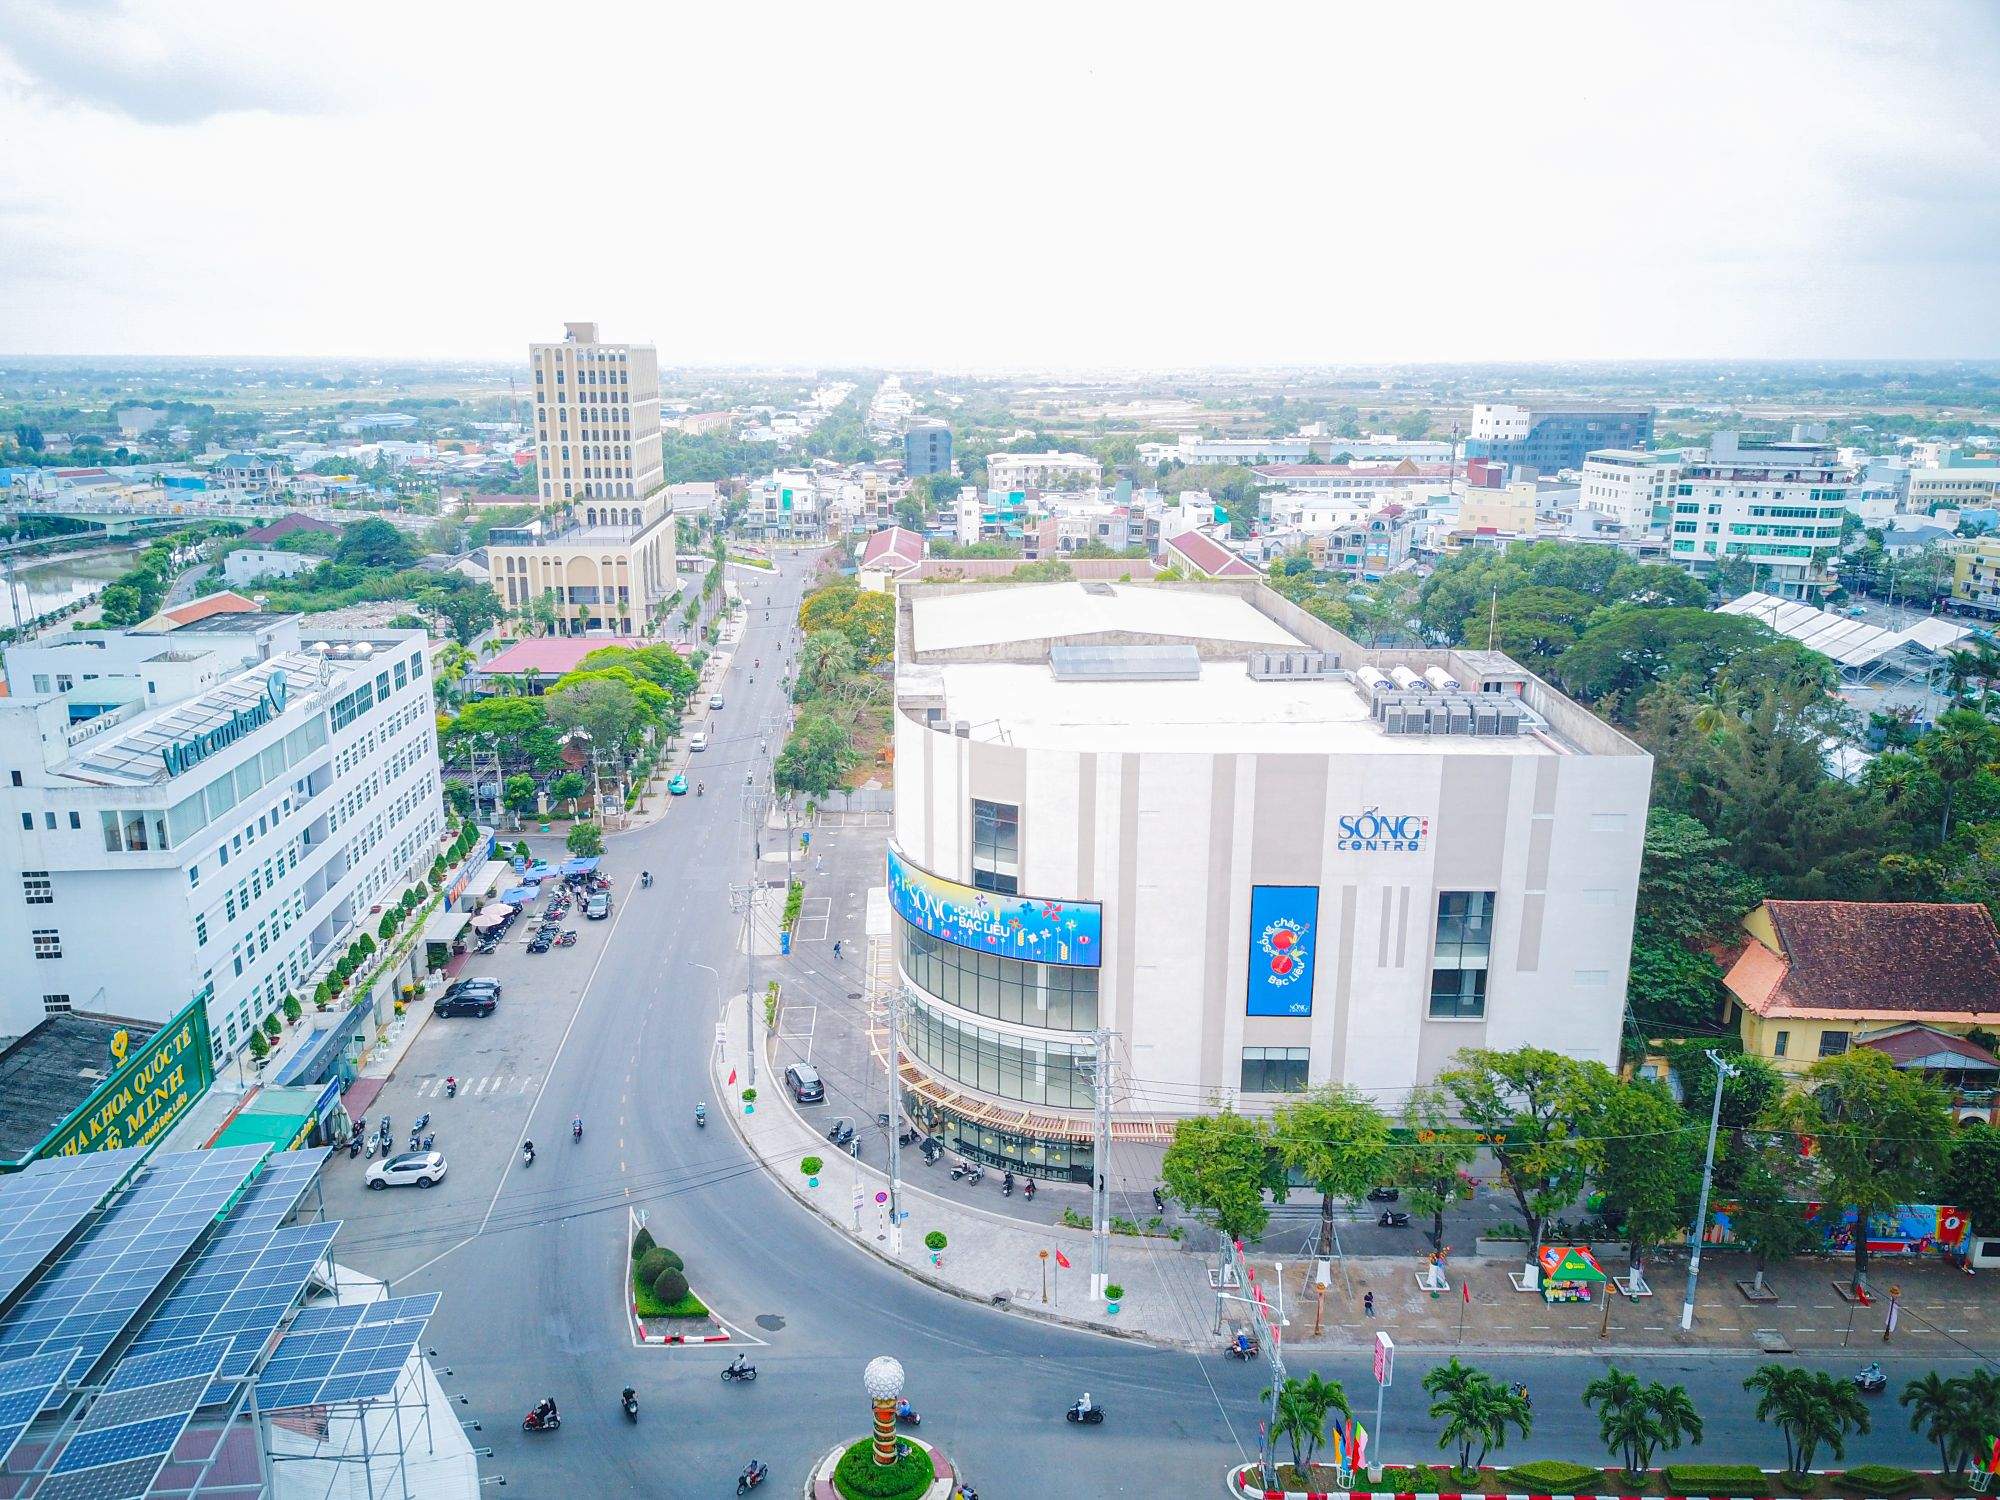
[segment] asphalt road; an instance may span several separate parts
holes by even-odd
[[[392,1281],[396,1291],[444,1293],[427,1338],[443,1381],[495,1451],[482,1467],[520,1495],[725,1495],[750,1456],[772,1465],[772,1494],[796,1494],[809,1464],[834,1442],[866,1431],[861,1369],[877,1353],[901,1359],[928,1438],[941,1444],[986,1498],[1215,1495],[1224,1467],[1255,1455],[1263,1368],[1055,1328],[958,1300],[901,1276],[807,1216],[751,1162],[708,1092],[718,988],[705,963],[735,992],[746,974],[727,886],[749,874],[749,839],[738,794],[766,719],[782,710],[775,670],[749,671],[750,658],[777,659],[805,574],[795,561],[774,584],[748,583],[750,630],[697,770],[711,794],[679,799],[660,823],[612,839],[607,857],[618,900],[609,922],[577,921],[578,945],[535,958],[512,946],[481,967],[506,985],[498,1017],[428,1022],[374,1108],[391,1114],[404,1141],[411,1118],[428,1108],[451,1171],[435,1190],[361,1191],[361,1164],[337,1158],[328,1170],[328,1213],[347,1222],[335,1249],[346,1263]],[[645,1208],[655,1238],[682,1253],[697,1291],[750,1338],[761,1378],[746,1388],[716,1378],[732,1348],[634,1347],[621,1298],[628,1208]],[[1587,1357],[1489,1355],[1476,1360],[1503,1379],[1527,1379],[1536,1397],[1537,1436],[1510,1455],[1597,1456],[1596,1428],[1579,1395],[1603,1362]],[[1636,1362],[1690,1386],[1711,1427],[1700,1457],[1779,1461],[1775,1433],[1755,1422],[1739,1384],[1756,1360],[1672,1354]],[[1373,1452],[1393,1462],[1436,1454],[1418,1382],[1427,1362],[1412,1357],[1401,1366]],[[1921,1461],[1926,1453],[1889,1402],[1877,1435],[1850,1449],[1849,1460]],[[1375,1393],[1363,1359],[1332,1357],[1311,1363],[1342,1380],[1368,1419]],[[519,1417],[545,1392],[560,1401],[566,1424],[554,1435],[524,1435]],[[1069,1428],[1061,1410],[1085,1387],[1110,1413],[1103,1428]],[[617,1390],[629,1381],[641,1395],[636,1429],[617,1410]],[[516,1146],[525,1134],[540,1148],[535,1166],[523,1170]],[[712,1105],[708,1129],[693,1128],[695,1100]],[[458,1099],[440,1096],[447,1072],[462,1081]],[[586,1121],[581,1143],[568,1139],[573,1115]],[[1919,1368],[1891,1365],[1898,1382]],[[760,599],[777,595],[767,624]]]

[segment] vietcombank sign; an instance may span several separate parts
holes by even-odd
[[[198,1000],[145,1041],[84,1104],[65,1119],[32,1153],[37,1159],[148,1144],[162,1134],[205,1093],[213,1078],[211,1054],[204,1007]]]

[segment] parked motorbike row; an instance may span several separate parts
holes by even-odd
[[[391,1118],[385,1114],[372,1132],[365,1116],[355,1121],[346,1143],[350,1160],[366,1155],[370,1160],[379,1155],[386,1157],[395,1153],[395,1137]],[[407,1151],[432,1150],[435,1144],[435,1133],[428,1131],[431,1116],[426,1112],[418,1117],[411,1129]]]

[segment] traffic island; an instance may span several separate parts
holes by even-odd
[[[1668,1500],[1697,1495],[1712,1500],[1958,1500],[1981,1500],[1965,1477],[1872,1464],[1845,1470],[1796,1475],[1733,1464],[1686,1464],[1634,1475],[1559,1461],[1543,1461],[1505,1468],[1483,1467],[1474,1472],[1458,1472],[1442,1465],[1346,1472],[1316,1462],[1300,1469],[1284,1462],[1276,1466],[1279,1488],[1265,1486],[1260,1463],[1230,1469],[1226,1483],[1229,1494],[1261,1500],[1552,1500],[1635,1500],[1639,1497]]]
[[[959,1482],[951,1462],[934,1445],[906,1435],[897,1441],[905,1453],[897,1463],[885,1467],[874,1464],[872,1437],[834,1446],[816,1465],[806,1493],[810,1500],[951,1500]]]
[[[635,1216],[629,1216],[630,1239],[625,1278],[626,1300],[638,1342],[660,1344],[712,1343],[729,1341],[730,1334],[688,1283],[682,1258],[670,1248],[658,1246]]]

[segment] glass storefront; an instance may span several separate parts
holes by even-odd
[[[1088,1067],[1095,1050],[1090,1044],[1073,1045],[1022,1037],[963,1022],[921,1000],[910,1008],[904,1044],[933,1072],[980,1093],[999,1098],[1066,1109],[1094,1109],[1095,1098]]]
[[[911,983],[950,1006],[977,1015],[1014,1024],[1069,1031],[1091,1031],[1098,1025],[1098,971],[1092,968],[1030,962],[976,951],[939,939],[895,916],[900,962]]]
[[[904,1097],[905,1115],[942,1141],[947,1157],[957,1156],[983,1163],[990,1168],[1053,1180],[1089,1183],[1092,1179],[1094,1150],[1087,1142],[1052,1141],[978,1125],[963,1119],[907,1090]]]

